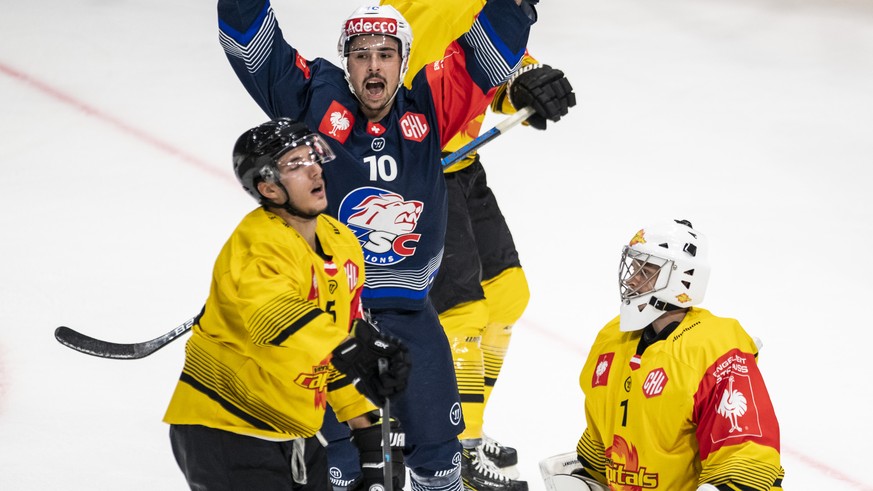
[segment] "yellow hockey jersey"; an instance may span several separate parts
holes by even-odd
[[[185,364],[164,418],[169,424],[195,424],[266,439],[281,440],[313,436],[321,426],[326,400],[334,409],[341,422],[375,409],[329,362],[332,349],[347,337],[352,320],[361,316],[360,295],[364,282],[364,269],[362,253],[357,238],[344,225],[324,214],[317,219],[316,236],[324,255],[314,252],[304,239],[280,217],[259,207],[245,216],[222,249],[215,263],[209,297],[186,346]]]
[[[691,308],[682,321],[667,337],[648,346],[640,357],[636,354],[642,331],[620,332],[618,316],[606,325],[597,336],[579,379],[584,394],[587,427],[577,446],[577,453],[589,472],[616,491],[656,489],[674,491],[695,491],[700,483],[731,484],[750,490],[780,489],[784,472],[780,464],[779,426],[765,384],[757,366],[757,349],[753,340],[734,319],[716,317],[705,309]]]
[[[445,55],[446,46],[469,30],[478,14],[485,5],[486,0],[471,1],[467,0],[381,0],[380,5],[390,5],[396,8],[410,24],[413,34],[410,58],[405,84],[410,87],[414,76],[424,65],[442,59]],[[484,111],[472,120],[455,136],[443,146],[444,153],[452,153],[479,136],[485,117]],[[491,107],[493,111],[509,114],[516,112],[506,96],[505,84],[496,89]],[[476,153],[474,152],[447,168],[445,172],[454,172],[470,165],[474,160]],[[537,63],[529,54],[525,54],[521,64],[526,65]]]

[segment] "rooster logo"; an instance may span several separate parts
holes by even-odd
[[[597,364],[595,372],[595,384],[600,384],[600,378],[606,371],[609,365],[609,361],[603,360]]]
[[[336,111],[330,114],[330,123],[333,129],[328,133],[332,136],[337,136],[337,131],[343,131],[348,130],[350,126],[350,120],[346,117],[344,112]]]
[[[739,425],[738,420],[747,412],[748,406],[746,396],[741,392],[733,388],[734,377],[730,375],[728,386],[722,395],[721,400],[717,409],[718,414],[730,420],[731,426],[729,433],[736,431],[741,432],[742,428]]]
[[[615,353],[613,352],[600,354],[594,368],[594,373],[592,377],[592,387],[603,386],[607,385],[609,376],[610,369]]]
[[[337,101],[333,101],[324,113],[318,128],[319,132],[336,140],[344,144],[350,134],[355,122],[354,116],[350,111]]]

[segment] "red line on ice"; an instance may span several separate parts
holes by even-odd
[[[101,110],[35,77],[15,69],[4,63],[0,62],[0,72],[11,78],[31,87],[41,93],[66,106],[74,108],[154,148],[179,159],[208,174],[225,180],[229,179],[230,175],[220,171],[215,167],[148,132]]]

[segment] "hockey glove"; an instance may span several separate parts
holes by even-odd
[[[576,105],[576,99],[572,87],[562,71],[552,68],[548,65],[527,65],[508,82],[508,93],[513,106],[519,109],[530,106],[537,112],[527,119],[527,123],[535,129],[546,130],[547,119],[555,122],[568,113],[568,108]]]
[[[376,405],[382,407],[386,399],[403,391],[406,387],[410,366],[407,348],[399,339],[380,333],[375,327],[361,319],[357,319],[353,328],[353,337],[345,341],[333,350],[332,363],[336,369],[351,378],[358,391]],[[387,359],[387,368],[380,372],[379,365],[379,358]]]
[[[381,423],[362,429],[352,430],[351,435],[352,441],[359,451],[362,475],[350,489],[364,491],[370,490],[374,484],[384,484],[382,445],[381,434]],[[390,434],[393,489],[404,489],[406,474],[402,450],[404,445],[405,436],[396,420],[392,420]],[[380,486],[375,489],[382,489]]]

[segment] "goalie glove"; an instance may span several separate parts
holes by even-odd
[[[529,65],[524,67],[508,81],[508,92],[512,105],[518,109],[530,106],[537,112],[527,119],[527,123],[536,129],[545,130],[548,120],[555,122],[568,113],[568,109],[576,105],[576,99],[572,87],[562,71],[553,68],[548,65]]]
[[[337,370],[351,378],[358,391],[376,405],[382,407],[386,399],[403,391],[406,387],[411,364],[406,346],[398,339],[379,332],[374,326],[362,319],[357,319],[353,328],[353,336],[342,343],[333,350],[332,363]],[[385,370],[379,370],[379,359],[385,359],[387,362]]]

